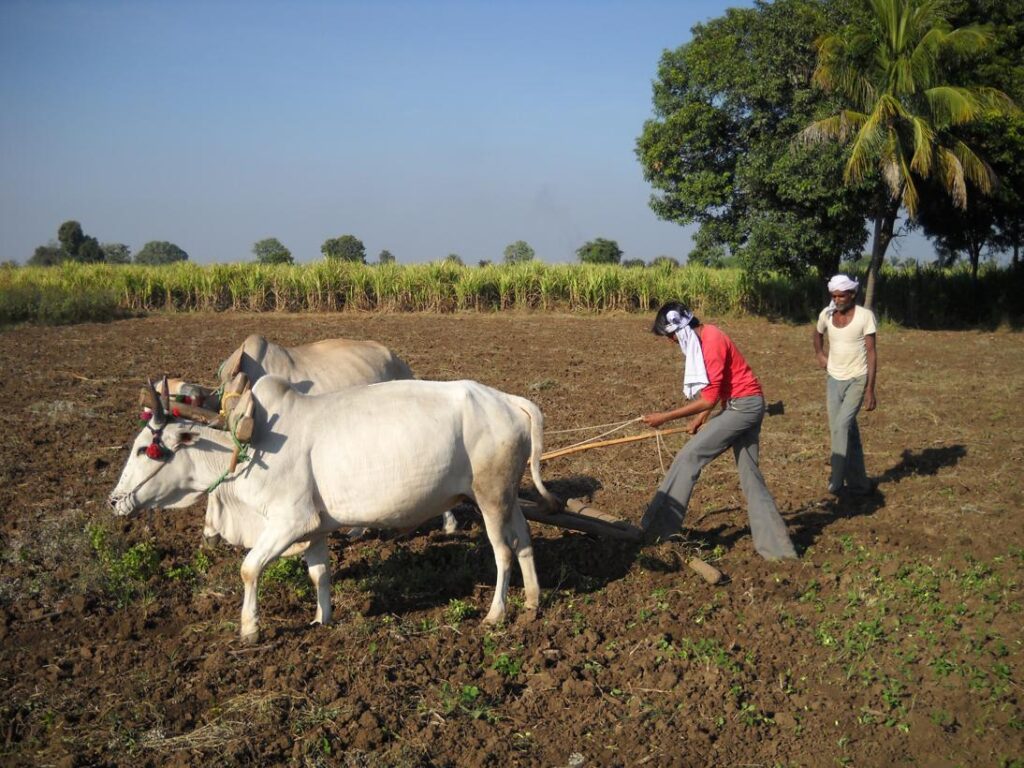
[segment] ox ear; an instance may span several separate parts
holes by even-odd
[[[228,427],[239,441],[244,443],[251,441],[254,425],[253,415],[254,405],[251,389],[247,386],[239,398],[237,404],[228,416]]]

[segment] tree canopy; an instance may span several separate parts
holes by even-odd
[[[131,262],[131,250],[129,246],[123,243],[105,243],[100,246],[103,253],[103,259],[106,263],[115,264],[127,264]]]
[[[596,238],[595,240],[589,241],[576,250],[576,255],[582,263],[604,264],[619,264],[623,254],[616,241],[603,238]]]
[[[188,260],[188,254],[182,249],[173,243],[165,241],[148,241],[137,253],[134,260],[136,264],[153,265],[161,265]]]
[[[646,122],[635,148],[645,176],[655,190],[649,205],[660,218],[684,225],[699,223],[690,262],[715,264],[734,254],[751,270],[778,269],[799,274],[809,266],[832,272],[842,259],[859,254],[865,239],[862,189],[842,185],[842,149],[833,145],[810,148],[793,141],[794,135],[821,111],[832,107],[829,97],[811,84],[815,61],[812,41],[847,17],[847,0],[781,0],[771,3],[759,1],[750,9],[729,9],[725,15],[694,28],[691,42],[662,54],[653,91],[654,118]]]
[[[321,251],[326,258],[361,263],[366,263],[364,243],[352,234],[345,234],[335,238],[330,238],[322,244]]]
[[[505,264],[521,263],[533,260],[535,256],[535,251],[526,241],[518,240],[506,246],[503,253]]]
[[[379,253],[378,258],[378,264],[383,265],[390,264],[394,264],[396,261],[396,257],[389,250],[385,249]]]
[[[831,116],[811,122],[800,135],[810,143],[832,138],[848,148],[843,180],[847,183],[867,183],[873,186],[869,211],[873,226],[872,256],[865,295],[865,306],[872,307],[877,277],[889,245],[901,207],[914,219],[929,188],[943,191],[961,211],[967,206],[968,184],[987,195],[997,182],[993,171],[964,140],[964,134],[956,129],[978,122],[984,115],[1005,112],[1012,104],[1006,95],[996,89],[966,86],[964,73],[943,65],[978,53],[992,41],[991,31],[978,25],[952,29],[947,4],[933,0],[867,0],[867,8],[843,26],[816,41],[818,57],[814,75],[815,84],[841,98],[841,108]]]
[[[255,242],[252,249],[258,263],[265,264],[293,264],[294,260],[289,249],[284,246],[277,238],[269,237]]]

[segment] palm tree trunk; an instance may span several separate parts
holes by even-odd
[[[874,221],[872,253],[868,271],[864,307],[870,310],[874,310],[874,300],[879,273],[888,247],[893,237],[895,223],[899,207],[897,201],[888,200],[885,208],[876,214]]]

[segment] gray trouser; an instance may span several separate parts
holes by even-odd
[[[828,490],[837,494],[844,486],[855,492],[865,492],[870,486],[866,473],[863,449],[856,418],[862,404],[866,389],[867,375],[848,380],[839,380],[827,376],[827,404],[831,437],[831,473]]]
[[[756,551],[767,559],[793,558],[796,554],[774,500],[765,483],[758,466],[760,430],[765,410],[764,398],[758,396],[733,399],[723,412],[706,423],[678,454],[648,507],[641,524],[647,541],[657,541],[680,531],[693,488],[703,468],[728,448],[732,447],[740,479],[740,484],[748,506],[748,519]]]

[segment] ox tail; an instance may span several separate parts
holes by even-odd
[[[531,452],[530,450],[529,466],[533,484],[543,499],[549,512],[558,512],[562,506],[561,502],[547,490],[541,478],[540,467],[540,459],[543,449],[543,416],[538,406],[530,400],[512,395],[514,402],[527,416],[530,422]]]

